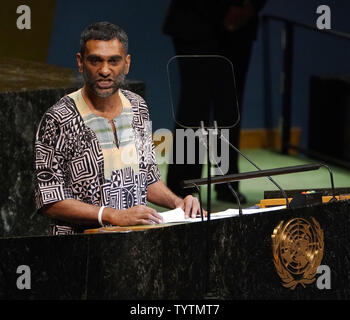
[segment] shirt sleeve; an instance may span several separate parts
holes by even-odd
[[[148,186],[160,180],[161,177],[160,172],[158,166],[156,162],[155,153],[155,149],[153,141],[151,141],[151,150],[152,148],[151,155],[151,163],[149,164],[147,178],[147,184]]]
[[[149,116],[148,114],[148,119],[145,123],[145,128],[147,140],[147,154],[148,152],[147,159],[148,170],[147,177],[147,186],[148,186],[160,180],[161,177],[159,169],[156,160],[154,143],[152,137],[152,124],[150,120],[149,121]]]
[[[47,204],[63,200],[72,197],[70,189],[65,187],[63,165],[64,159],[58,147],[64,139],[58,122],[50,113],[46,113],[41,120],[36,135],[34,150],[35,176],[35,197],[37,210]]]

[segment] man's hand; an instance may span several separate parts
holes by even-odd
[[[148,187],[147,200],[160,206],[165,207],[170,209],[181,208],[185,211],[185,218],[196,218],[196,214],[200,215],[200,205],[198,199],[190,195],[186,196],[184,199],[180,198],[173,193],[169,188],[165,186],[163,182],[160,180]],[[206,215],[205,209],[202,214]]]
[[[141,225],[147,225],[163,223],[163,218],[152,208],[148,207],[144,205],[139,205],[123,210],[118,210],[118,212],[114,212],[109,218],[110,223],[114,225],[124,226]]]
[[[183,199],[179,198],[176,202],[176,206],[177,208],[181,208],[184,210],[185,214],[185,219],[190,218],[196,218],[197,214],[200,215],[200,205],[198,199],[192,196],[193,195],[188,195]],[[206,215],[206,212],[203,208],[203,214]]]

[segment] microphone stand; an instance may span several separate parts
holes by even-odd
[[[331,169],[329,166],[320,163],[315,165],[321,167],[325,167],[328,171],[330,176],[332,195],[332,199],[329,201],[332,202],[338,201],[335,195],[335,191],[333,174]],[[242,156],[251,164],[258,170],[261,171],[262,169],[260,168],[254,163],[243,153],[237,148],[230,143],[224,136],[220,135],[220,139],[224,138],[225,141],[238,153]],[[290,204],[288,198],[288,197],[284,189],[283,189],[278,185],[276,181],[269,176],[265,176],[279,189],[286,200],[286,207],[290,209]]]
[[[335,195],[334,181],[333,176],[333,175],[332,171],[330,167],[324,164],[322,164],[320,165],[324,167],[329,171],[331,183],[332,197],[332,199],[328,202],[333,202],[338,201]]]
[[[236,199],[238,205],[239,211],[239,216],[242,216],[243,214],[241,204],[238,196],[236,192],[232,187],[230,183],[228,181],[227,185],[229,189],[232,194]],[[209,141],[207,138],[207,144],[206,144],[204,139],[199,138],[200,142],[202,142],[203,146],[207,149],[207,156],[209,160],[210,154]],[[219,130],[217,126],[217,122],[215,120],[214,123],[214,135],[220,136]],[[215,164],[220,171],[223,176],[225,176],[224,175],[221,169],[218,164],[218,163],[215,162]],[[203,128],[203,123],[201,120],[201,124]],[[211,175],[210,177],[210,185],[211,183]],[[210,174],[209,173],[208,171],[208,177]],[[202,130],[203,136],[204,134]],[[196,187],[198,188],[197,184]],[[209,133],[208,136],[209,138]]]
[[[227,142],[231,148],[233,148],[236,152],[247,160],[250,164],[254,166],[257,170],[262,171],[262,169],[260,168],[237,148],[228,141],[224,136],[220,135],[220,139],[224,138],[225,142]],[[286,194],[284,189],[282,189],[276,181],[269,176],[265,176],[279,189],[286,200],[286,206],[289,210],[290,206],[287,194]]]
[[[202,121],[200,121],[201,128],[203,136],[206,136],[207,138],[207,221],[210,221],[211,207],[211,171],[210,152],[210,147],[209,142],[210,144],[210,137],[209,139],[210,132],[208,127],[207,130],[204,126],[204,122]]]
[[[211,242],[209,236],[210,232],[209,231],[210,224],[211,204],[211,172],[210,149],[210,132],[209,128],[205,128],[204,125],[204,121],[200,121],[201,128],[203,137],[206,136],[207,144],[207,222],[209,222],[205,224],[206,228],[205,227],[206,233],[206,240],[207,248],[206,246],[207,261],[206,268],[207,268],[206,272],[207,276],[206,281],[206,287],[207,297],[211,296],[212,295],[209,288],[210,288],[210,281],[209,277],[210,273],[209,268],[210,270],[209,263],[209,256],[210,246]],[[202,221],[203,219],[203,214],[202,216]],[[197,185],[196,185],[198,189],[199,189]]]
[[[203,210],[201,196],[200,189],[197,184],[194,183],[193,186],[194,187],[196,188],[198,193],[200,206],[201,220],[203,221],[204,219]]]

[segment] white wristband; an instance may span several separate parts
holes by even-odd
[[[105,226],[102,221],[102,214],[105,207],[106,206],[101,206],[99,210],[98,216],[98,220],[99,224],[103,227]]]

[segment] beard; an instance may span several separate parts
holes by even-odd
[[[103,78],[99,77],[95,78],[84,66],[83,71],[83,75],[84,81],[87,86],[93,93],[99,97],[104,98],[106,98],[112,96],[119,89],[125,84],[125,79],[126,73],[125,69],[118,75],[114,77],[108,77],[108,80],[111,80],[112,81],[112,85],[107,89],[102,89],[98,87],[98,81],[101,80],[107,80],[107,79]]]

